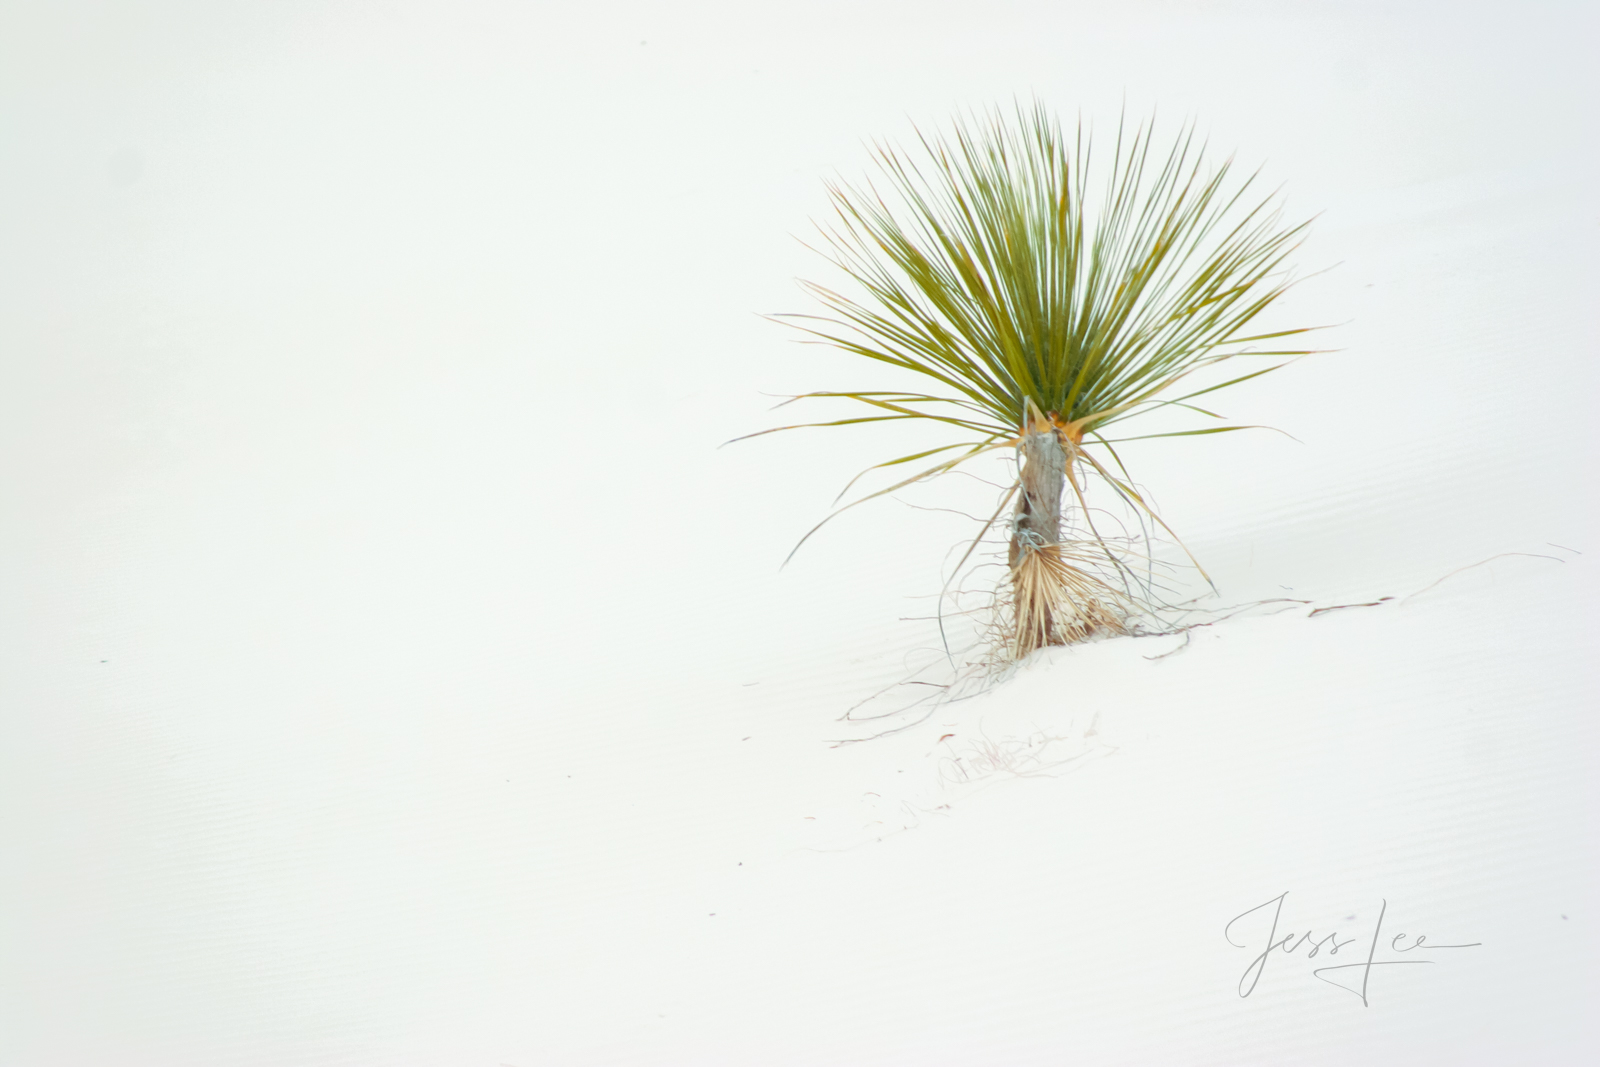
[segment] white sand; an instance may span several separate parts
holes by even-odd
[[[1239,4],[601,5],[215,5],[10,5],[0,20],[0,812],[0,1065],[484,1065],[1584,1064],[1597,1062],[1596,511],[1594,17],[1587,5]],[[774,424],[760,393],[875,385],[872,368],[791,339],[753,313],[810,309],[791,279],[826,273],[794,240],[823,209],[822,179],[862,172],[866,139],[1033,91],[1065,113],[1189,115],[1319,222],[1298,260],[1313,277],[1284,302],[1284,321],[1335,323],[1324,354],[1218,398],[1229,416],[1289,431],[1147,443],[1126,456],[1232,604],[1283,596],[1311,603],[1232,619],[1178,639],[1106,642],[1041,656],[1003,686],[883,741],[834,748],[845,710],[928,660],[927,596],[966,521],[882,500],[841,519],[776,569],[849,475],[917,435],[807,430],[716,450],[722,440]],[[1238,986],[1268,927],[1231,918],[1285,893],[1279,931],[1355,942],[1337,957],[1277,954],[1246,998]],[[1383,906],[1376,961],[1429,958],[1429,966],[1373,966],[1364,1000],[1314,977],[1315,967],[1364,960]],[[981,488],[948,480],[905,497],[967,507]],[[1478,946],[1395,955],[1396,934]]]

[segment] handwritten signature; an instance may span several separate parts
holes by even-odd
[[[1264,972],[1268,961],[1276,950],[1291,956],[1307,945],[1306,959],[1316,959],[1326,948],[1327,956],[1336,956],[1342,948],[1358,943],[1358,937],[1341,940],[1337,929],[1319,938],[1314,931],[1278,933],[1287,891],[1234,917],[1225,927],[1224,936],[1233,947],[1249,950],[1252,945],[1234,940],[1234,927],[1255,915],[1254,924],[1266,928],[1265,946],[1243,971],[1238,986],[1240,998],[1247,997],[1254,991]],[[1368,991],[1372,968],[1384,966],[1428,964],[1436,961],[1429,959],[1378,959],[1379,947],[1387,905],[1384,899],[1363,961],[1325,965],[1311,971],[1315,977],[1359,997],[1364,1006],[1369,1006]],[[1483,943],[1457,944],[1439,944],[1428,941],[1426,934],[1411,935],[1402,931],[1389,939],[1388,952],[1394,954],[1422,953],[1438,950],[1477,947]],[[1328,976],[1339,971],[1338,978],[1359,978],[1359,988]],[[1270,927],[1265,923],[1265,914],[1270,909]]]

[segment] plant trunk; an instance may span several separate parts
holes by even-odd
[[[1020,475],[1021,491],[1013,517],[1013,527],[1008,556],[1012,584],[1014,621],[1011,658],[1019,660],[1035,649],[1062,642],[1058,614],[1065,606],[1061,601],[1060,513],[1067,459],[1062,443],[1053,427],[1024,434],[1021,441],[1023,463]]]
[[[1014,512],[1013,531],[1008,554],[1009,565],[1014,572],[1028,551],[1054,547],[1059,543],[1062,495],[1064,490],[1067,456],[1054,428],[1041,432],[1029,432],[1022,437],[1021,448],[1024,460],[1021,472],[1021,493]]]
[[[1012,588],[1009,657],[1017,662],[1039,648],[1081,641],[1100,631],[1127,633],[1124,600],[1102,580],[1078,566],[1072,550],[1061,546],[1061,507],[1073,446],[1066,444],[1053,427],[1040,432],[1025,432],[1021,441],[1023,464],[1020,474],[1021,491],[1013,517],[1013,529],[1008,555]]]

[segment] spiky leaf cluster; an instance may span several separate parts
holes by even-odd
[[[1204,367],[1238,356],[1299,356],[1274,344],[1305,329],[1252,333],[1249,325],[1290,285],[1282,266],[1308,225],[1284,226],[1272,196],[1252,197],[1256,176],[1230,182],[1231,160],[1210,166],[1191,126],[1163,152],[1155,149],[1153,124],[1119,125],[1113,143],[1099,147],[1081,123],[1070,141],[1054,118],[1038,105],[956,121],[948,136],[918,134],[915,153],[880,145],[875,152],[882,184],[830,185],[835,221],[822,229],[824,254],[855,284],[852,296],[815,283],[803,283],[832,314],[779,316],[823,342],[934,381],[927,392],[853,390],[808,393],[794,399],[837,398],[871,406],[873,414],[804,425],[829,426],[912,419],[936,421],[961,431],[964,440],[874,465],[869,471],[954,452],[958,454],[866,498],[883,494],[1015,441],[1020,429],[1046,412],[1084,444],[1114,445],[1105,428],[1156,406],[1176,405],[1219,419],[1190,400],[1281,367],[1282,362],[1174,397],[1164,395],[1178,382]],[[1146,436],[1185,436],[1246,428],[1222,426]],[[1127,496],[1132,487],[1083,455]]]

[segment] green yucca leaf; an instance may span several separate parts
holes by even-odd
[[[806,541],[831,519],[844,511],[871,500],[880,497],[950,470],[966,460],[978,455],[1005,446],[1001,444],[980,442],[969,446],[967,451],[955,459],[940,463],[892,485],[863,497],[840,509],[820,522],[804,535],[785,559],[785,565]],[[877,466],[894,465],[902,460],[897,460]]]
[[[1181,431],[1168,432],[1105,440],[1106,445],[1130,441],[1169,437],[1189,436],[1219,433],[1250,429],[1275,429],[1275,428],[1259,425],[1212,427]]]

